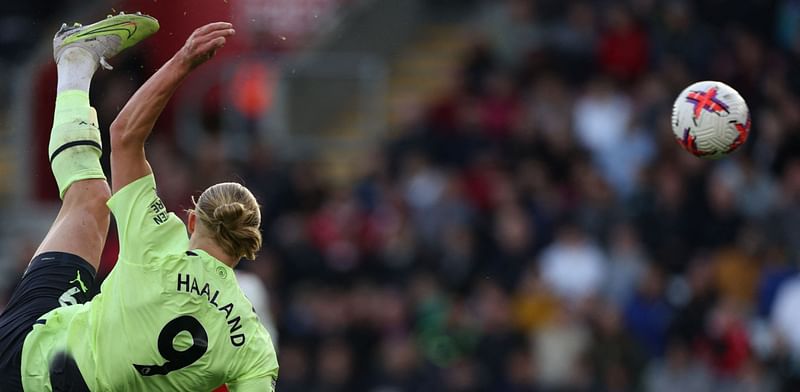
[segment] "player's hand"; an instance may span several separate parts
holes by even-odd
[[[223,22],[215,22],[200,27],[194,31],[183,46],[176,55],[179,61],[191,70],[213,57],[217,50],[224,46],[227,38],[235,34],[232,23]]]

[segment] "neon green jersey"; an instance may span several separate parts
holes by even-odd
[[[107,202],[117,221],[120,243],[119,261],[101,287],[101,293],[87,304],[58,308],[44,315],[45,324],[36,324],[24,342],[21,368],[24,390],[29,391],[50,391],[49,364],[56,354],[65,352],[74,358],[91,391],[209,391],[226,382],[231,391],[273,391],[278,369],[276,355],[269,336],[238,286],[233,269],[200,250],[188,251],[187,231],[182,221],[172,213],[167,212],[157,195],[153,175],[147,175],[120,190]]]

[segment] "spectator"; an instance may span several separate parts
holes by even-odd
[[[591,296],[599,293],[605,274],[607,261],[601,249],[594,244],[590,240],[582,230],[571,224],[566,224],[560,228],[553,244],[543,250],[540,256],[540,268],[543,280],[558,295],[571,304],[575,304]]]
[[[663,274],[658,267],[651,265],[647,272],[641,281],[636,294],[629,301],[624,310],[624,317],[626,327],[641,346],[646,355],[651,358],[663,355],[667,340],[668,329],[673,317],[673,312],[664,295],[664,281]]]
[[[607,299],[612,303],[621,307],[628,303],[635,292],[637,284],[645,273],[648,261],[637,235],[631,225],[623,224],[615,227],[610,243],[610,249],[606,283],[603,291]]]
[[[621,3],[614,3],[607,7],[605,15],[605,31],[600,39],[598,51],[599,63],[605,72],[620,81],[631,81],[642,75],[646,69],[649,59],[649,39],[645,30],[639,25],[630,11]]]
[[[353,379],[354,373],[352,353],[349,345],[340,340],[331,340],[323,343],[319,349],[316,369],[318,373],[317,380],[317,385],[311,389],[316,391],[325,392],[341,392],[350,391],[355,388]]]
[[[562,308],[551,323],[536,331],[532,339],[535,370],[539,384],[546,390],[579,390],[586,387],[591,380],[591,376],[583,366],[582,362],[591,342],[591,335],[589,330],[576,315]]]
[[[603,154],[614,154],[622,143],[622,138],[626,135],[631,122],[632,108],[629,98],[617,91],[610,80],[597,79],[591,81],[585,94],[576,101],[573,117],[574,117],[575,129],[578,139],[584,147],[602,158]]]
[[[622,317],[616,306],[612,304],[608,304],[589,311],[592,324],[593,341],[588,351],[594,373],[593,378],[594,382],[602,390],[618,390],[622,391],[634,389],[639,383],[639,377],[643,367],[644,354],[634,339],[626,333]]]
[[[672,341],[667,347],[665,359],[652,362],[646,371],[644,381],[645,389],[650,392],[670,392],[674,391],[691,392],[706,392],[714,390],[714,382],[709,370],[699,361],[691,356],[691,352],[684,342],[678,341]]]
[[[497,57],[506,65],[514,66],[520,64],[522,58],[528,53],[538,48],[542,43],[544,32],[538,27],[536,9],[533,2],[528,0],[503,0],[498,2],[492,2],[484,14],[483,30],[496,52]]]
[[[393,337],[385,340],[380,349],[380,359],[375,378],[372,382],[371,391],[405,391],[422,390],[426,384],[426,377],[423,372],[418,353],[415,348],[412,341],[406,337]]]
[[[800,277],[795,276],[781,285],[775,299],[771,316],[772,323],[777,332],[788,344],[794,357],[800,354],[800,329],[797,328],[800,322],[800,314],[796,311],[800,305]]]
[[[300,392],[309,390],[311,377],[308,360],[309,360],[307,352],[300,345],[292,344],[286,344],[281,346],[279,351],[281,356],[281,375],[278,380],[277,388],[279,388],[283,391],[292,392]]]

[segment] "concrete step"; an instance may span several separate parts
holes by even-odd
[[[423,104],[427,103],[449,86],[453,75],[461,61],[464,51],[469,45],[468,33],[460,25],[432,25],[423,28],[412,43],[396,57],[390,66],[386,103],[388,105],[387,118],[390,132],[399,121],[400,117],[395,109],[411,101]],[[364,161],[371,159],[369,148],[359,148],[342,155],[333,153],[321,156],[317,163],[319,168],[334,182],[344,184],[356,179],[365,168]],[[357,113],[352,110],[341,117],[339,121],[334,121],[327,135],[333,136],[339,141],[357,141],[360,134]]]

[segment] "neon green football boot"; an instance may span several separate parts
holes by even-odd
[[[87,50],[96,56],[98,62],[106,69],[112,69],[107,60],[124,50],[138,43],[158,31],[159,23],[155,18],[138,12],[134,14],[126,14],[121,12],[117,15],[109,15],[106,19],[86,26],[76,23],[72,27],[64,23],[53,39],[54,57],[57,64],[64,49],[71,47],[79,47]]]

